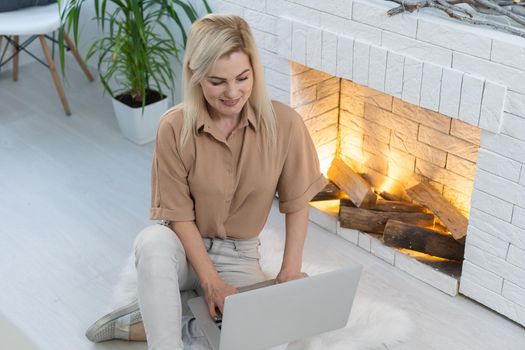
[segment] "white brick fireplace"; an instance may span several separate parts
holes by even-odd
[[[219,10],[243,16],[251,25],[261,52],[271,97],[290,104],[292,99],[290,61],[369,87],[404,101],[480,128],[481,136],[474,179],[463,268],[458,291],[525,326],[525,64],[525,39],[488,29],[460,24],[431,11],[387,17],[386,12],[396,4],[380,0],[218,0]],[[374,254],[405,270],[408,263],[401,256],[377,246]],[[355,243],[374,253],[374,240],[358,234]],[[335,141],[324,149],[335,153]],[[340,230],[336,225],[333,230],[336,234]]]

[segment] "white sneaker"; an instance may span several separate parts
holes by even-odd
[[[101,342],[114,339],[129,340],[130,326],[137,323],[142,322],[142,319],[138,302],[138,300],[136,300],[131,303],[115,310],[108,314],[102,317],[89,327],[85,334],[88,339],[93,342]]]

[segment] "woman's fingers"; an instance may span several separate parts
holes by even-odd
[[[221,298],[221,297],[217,295],[212,295],[207,302],[209,313],[212,318],[216,318],[220,314],[218,313],[223,314],[224,308],[224,297]]]
[[[238,290],[234,287],[228,284],[223,281],[217,285],[209,286],[205,292],[209,313],[212,318],[218,317],[218,313],[224,314],[224,308],[225,298],[229,295],[238,293]]]
[[[216,318],[217,317],[216,306],[213,300],[208,300],[208,307],[209,313],[212,318]]]
[[[216,304],[219,309],[221,314],[224,314],[224,298],[220,298],[217,302]]]

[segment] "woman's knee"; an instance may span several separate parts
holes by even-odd
[[[175,256],[176,255],[184,252],[183,246],[175,232],[166,226],[155,224],[147,227],[138,234],[134,243],[134,249],[136,262],[139,256],[149,255],[153,254],[157,255],[159,254],[166,255],[166,254]]]

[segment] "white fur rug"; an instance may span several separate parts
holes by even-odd
[[[394,306],[356,295],[349,320],[345,328],[287,344],[286,350],[364,350],[387,349],[397,344],[402,343],[407,340],[414,329],[414,325],[406,312]],[[284,248],[282,241],[276,233],[266,230],[261,236],[261,266],[270,278],[278,273]],[[124,266],[118,282],[114,290],[112,308],[126,304],[136,298],[136,274],[132,255],[130,256]],[[310,275],[314,275],[325,272],[334,270],[341,267],[340,263],[320,254],[320,256],[305,258],[303,265],[303,270]],[[202,344],[191,346],[186,343],[185,350],[202,350]]]

